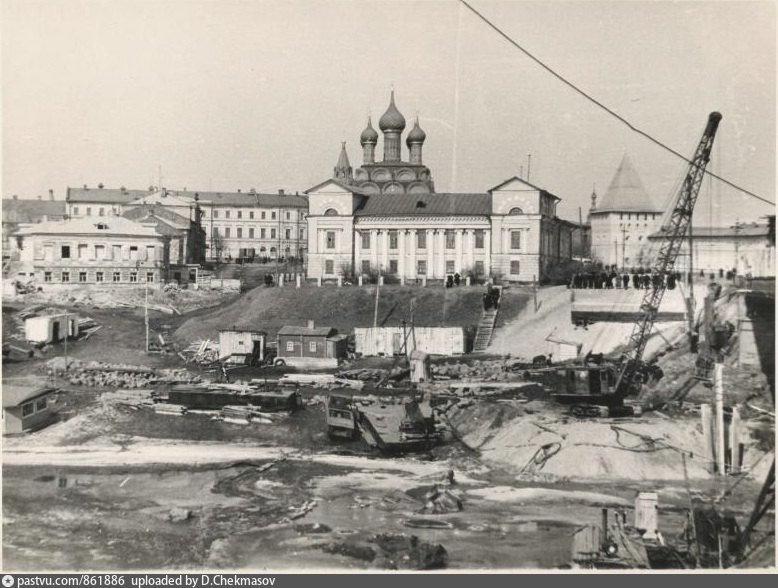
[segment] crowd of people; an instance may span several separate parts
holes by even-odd
[[[498,308],[500,297],[500,289],[492,285],[490,280],[486,285],[486,290],[483,296],[483,307],[486,312],[492,308]]]
[[[608,272],[604,271],[598,272],[588,272],[574,274],[568,286],[575,289],[611,289],[615,288],[624,289],[643,289],[658,288],[663,285],[672,291],[681,279],[681,272],[666,274],[644,272],[620,273],[612,270]]]

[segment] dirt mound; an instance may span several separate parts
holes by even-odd
[[[307,286],[302,288],[286,287],[282,289],[260,287],[252,290],[233,303],[217,309],[205,316],[194,318],[185,322],[175,333],[179,339],[190,342],[195,340],[215,337],[219,329],[228,327],[261,329],[267,331],[271,339],[283,325],[304,325],[306,320],[314,320],[317,324],[336,327],[339,332],[348,334],[357,326],[372,326],[374,319],[375,291],[373,287],[323,287]],[[482,289],[478,287],[465,288],[417,287],[388,285],[381,289],[378,310],[378,325],[395,326],[409,319],[410,301],[415,298],[415,326],[458,326],[473,330],[480,318],[482,307]],[[515,317],[526,301],[528,295],[521,289],[505,290],[504,312],[507,318]]]
[[[449,418],[466,443],[478,449],[484,460],[508,467],[520,477],[529,474],[561,479],[588,480],[684,480],[683,453],[686,457],[686,469],[691,479],[710,479],[703,456],[702,435],[697,417],[681,417],[671,420],[648,415],[628,422],[616,422],[609,420],[578,420],[561,416],[556,418],[522,414],[510,417],[499,404],[482,403],[478,405],[450,411]],[[748,470],[763,454],[750,441],[746,446],[744,467]]]

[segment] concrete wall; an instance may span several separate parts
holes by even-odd
[[[416,350],[430,354],[443,355],[456,355],[465,353],[465,341],[463,329],[459,327],[415,327],[415,334]],[[377,327],[375,328],[355,328],[356,352],[366,356],[387,355],[400,354],[403,338],[403,327]],[[410,335],[410,328],[406,328],[406,332],[409,336],[408,341],[408,348],[413,350],[413,339]]]

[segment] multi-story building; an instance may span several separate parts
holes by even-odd
[[[720,277],[733,270],[740,275],[750,274],[754,277],[773,277],[775,273],[775,248],[774,233],[771,233],[770,224],[754,223],[740,223],[727,227],[692,227],[692,238],[693,258],[690,265],[689,252],[689,240],[685,239],[681,246],[675,268],[681,272],[688,272],[691,268],[693,272],[703,271],[706,275],[713,274]],[[662,236],[660,231],[648,237],[658,250]]]
[[[169,209],[183,217],[191,218],[196,205],[202,210],[202,222],[205,233],[207,257],[214,260],[226,260],[248,257],[275,259],[282,258],[303,258],[307,244],[306,225],[307,199],[298,195],[290,195],[281,190],[276,194],[261,194],[251,190],[247,192],[196,192],[185,190],[150,189],[145,191],[121,189],[85,188],[68,188],[67,202],[69,215],[73,218],[119,215],[130,209],[152,205]]]
[[[53,190],[49,190],[49,200],[44,200],[41,195],[36,199],[19,199],[15,196],[9,199],[2,199],[2,242],[3,258],[13,258],[18,256],[18,250],[13,236],[21,224],[29,224],[55,220],[64,220],[66,212],[66,203],[61,200],[55,200]]]
[[[159,233],[153,224],[145,225],[117,216],[103,218],[85,218],[62,221],[51,221],[22,226],[15,234],[20,248],[20,260],[42,288],[67,287],[75,285],[119,286],[156,285],[169,279],[170,255],[170,237]]]
[[[652,253],[648,237],[654,233],[661,227],[663,212],[647,192],[629,157],[625,154],[601,202],[598,204],[596,192],[592,194],[592,203],[589,213],[589,221],[591,228],[591,250],[593,260],[600,262],[607,266],[614,265],[627,268],[644,266],[650,263]]]
[[[406,121],[396,107],[393,94],[388,109],[378,124],[384,135],[384,157],[381,163],[374,162],[377,136],[370,123],[361,136],[365,164],[355,171],[350,168],[344,144],[332,178],[308,190],[308,278],[333,278],[346,275],[380,273],[408,280],[443,279],[454,274],[482,277],[495,276],[508,281],[527,282],[546,278],[554,265],[572,258],[572,224],[555,216],[558,197],[515,176],[483,193],[435,193],[429,170],[422,164],[422,149],[426,136],[417,122],[406,139],[411,161],[402,161],[401,140]]]

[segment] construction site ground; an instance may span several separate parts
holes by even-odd
[[[772,383],[763,370],[741,370],[728,362],[729,399],[742,403],[747,428],[743,478],[710,476],[702,459],[698,403],[711,400],[711,389],[698,384],[683,401],[633,419],[574,419],[535,388],[500,396],[469,399],[446,412],[455,433],[429,452],[390,458],[379,456],[360,441],[332,441],[327,438],[322,388],[302,388],[306,409],[266,424],[242,426],[215,420],[210,412],[174,416],[113,405],[100,398],[105,389],[62,384],[54,404],[61,421],[35,433],[3,439],[3,558],[5,570],[222,568],[261,569],[383,569],[405,565],[377,547],[375,533],[407,534],[446,547],[449,568],[554,568],[569,565],[573,533],[583,525],[598,523],[602,506],[631,511],[636,494],[642,490],[659,492],[659,527],[667,539],[681,534],[691,497],[715,501],[734,512],[741,526],[747,519],[773,456],[774,423],[746,404],[774,413],[770,397]],[[105,326],[87,341],[70,342],[67,352],[76,358],[180,368],[185,364],[176,353],[148,355],[142,352],[145,333],[142,309],[113,311],[89,308],[87,314]],[[535,336],[555,321],[565,324],[548,300],[565,296],[564,289],[550,288],[537,292],[543,304],[535,314],[530,289],[517,289],[503,302],[516,308],[503,319],[503,329]],[[213,329],[241,308],[241,300],[181,316],[152,311],[152,329],[189,341],[214,336]],[[482,357],[435,358],[435,371],[453,379],[470,369],[472,379],[518,377],[502,370],[513,358],[535,356],[536,348]],[[455,473],[452,489],[462,498],[463,510],[446,514],[424,513],[425,494],[434,484],[446,485],[449,469]],[[44,357],[3,365],[3,378],[48,383],[44,362],[64,351],[56,344]],[[668,395],[693,361],[680,344],[660,357]],[[396,358],[364,358],[350,362],[349,369],[392,369]],[[472,294],[439,289],[435,304],[449,298],[448,316]],[[260,288],[243,296],[249,304],[271,303],[274,290]],[[235,378],[279,377],[278,369],[243,368]],[[301,301],[290,297],[287,307],[274,309],[275,314],[298,317]],[[395,303],[382,308],[383,317],[406,304],[405,291],[397,286]],[[548,460],[535,460],[539,448],[558,443],[558,450]],[[332,325],[341,326],[343,309],[334,311]],[[4,306],[4,329],[14,307]],[[367,308],[356,311],[372,318],[372,298]],[[200,367],[186,364],[194,374],[207,376]],[[194,325],[213,321],[209,331]],[[775,565],[769,557],[757,565]],[[543,329],[536,323],[547,312]]]

